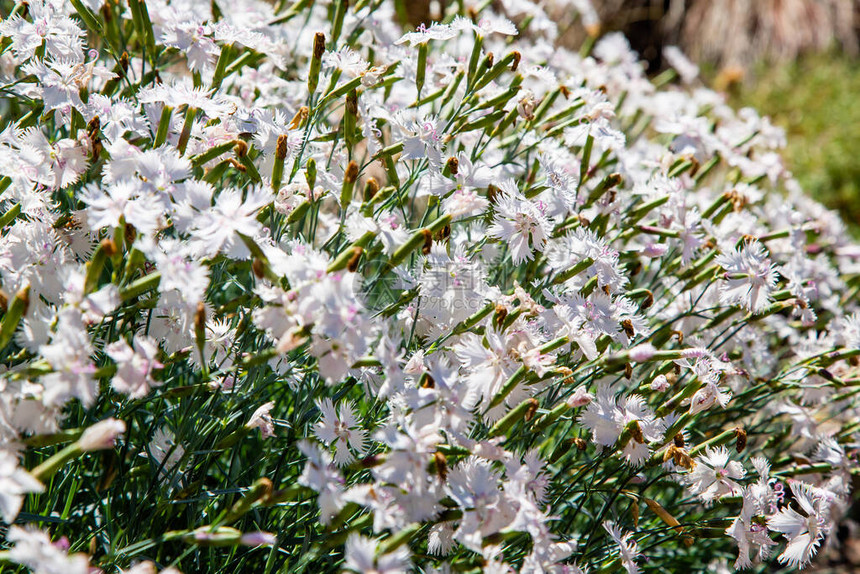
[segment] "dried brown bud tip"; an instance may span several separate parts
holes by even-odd
[[[513,61],[511,66],[511,70],[512,72],[516,71],[518,67],[521,60],[521,54],[519,51],[515,51],[512,53],[513,57]]]
[[[631,319],[624,319],[621,323],[623,330],[628,337],[633,338],[635,335],[635,333]]]
[[[124,229],[124,237],[127,244],[131,245],[134,241],[136,237],[136,230],[134,226],[130,224],[126,223]]]
[[[528,400],[528,406],[524,416],[525,421],[531,421],[536,413],[538,408],[539,404],[537,400],[533,398]]]
[[[685,446],[685,441],[682,433],[678,432],[673,438],[673,441],[674,445],[680,448],[684,448]]]
[[[0,309],[5,313],[8,309],[8,304],[9,298],[7,293],[0,288]]]
[[[624,376],[629,380],[633,379],[632,378],[633,370],[632,366],[630,362],[627,362],[624,367]]]
[[[109,257],[113,257],[118,251],[116,243],[111,239],[104,239],[100,244],[102,251]]]
[[[246,156],[248,149],[248,145],[245,141],[241,140],[236,140],[235,142],[234,151],[237,157],[241,158]]]
[[[490,203],[494,203],[495,198],[497,194],[501,191],[495,185],[490,184],[487,188],[487,198]]]
[[[378,455],[370,455],[360,461],[360,465],[364,468],[372,468],[377,466],[383,462],[383,458]]]
[[[506,307],[498,303],[495,307],[496,322],[500,327],[504,322],[504,321],[508,314],[508,311]]]
[[[283,160],[287,157],[288,145],[288,136],[285,134],[283,134],[278,137],[276,147],[276,158],[279,160]]]
[[[649,290],[646,294],[645,298],[642,303],[640,307],[641,310],[645,310],[651,307],[654,302],[654,298],[653,293]]]
[[[681,539],[685,547],[689,548],[693,546],[695,542],[695,539],[691,536],[685,536]]]
[[[447,460],[443,453],[437,451],[434,454],[434,461],[437,473],[441,480],[446,480],[448,472]]]
[[[20,288],[16,294],[15,292],[15,298],[19,300],[22,304],[24,309],[21,313],[21,316],[24,317],[30,309],[30,285],[28,284]]]
[[[258,258],[254,258],[252,262],[252,270],[254,274],[258,279],[262,279],[264,276],[264,263]]]
[[[490,68],[491,68],[494,62],[494,54],[491,52],[489,52],[486,57],[487,61],[486,67],[489,69]]]
[[[92,139],[97,133],[100,129],[100,119],[98,116],[94,116],[88,123],[86,127],[86,131],[89,138]]]
[[[241,172],[246,172],[246,167],[242,164],[233,158],[229,158],[225,161],[234,168]]]
[[[120,65],[124,73],[127,73],[129,65],[130,60],[129,55],[128,53],[124,51],[121,56],[120,59]]]
[[[348,271],[353,272],[357,270],[360,258],[363,252],[363,248],[357,246],[353,248],[353,253],[348,262],[347,263],[347,267]]]
[[[352,159],[347,166],[345,173],[345,181],[348,183],[353,183],[357,180],[359,172],[359,167],[357,163]]]
[[[434,239],[440,242],[446,240],[450,236],[451,230],[450,225],[446,225],[440,229],[434,237]]]
[[[741,452],[745,449],[747,442],[747,434],[745,430],[740,427],[735,428],[736,440],[736,450],[739,454]]]
[[[352,90],[347,94],[346,101],[346,106],[347,112],[355,116],[358,114],[358,105],[357,101],[358,97],[356,90]]]
[[[574,383],[575,381],[571,378],[570,378],[573,374],[573,370],[568,367],[562,366],[555,369],[556,374],[564,378],[568,378],[567,383]]]
[[[206,320],[206,310],[205,305],[202,301],[198,302],[196,311],[194,319],[195,326],[195,330],[199,332],[203,332],[205,328]]]
[[[305,120],[306,120],[309,114],[309,110],[307,106],[302,106],[296,113],[291,120],[289,128],[292,129],[297,129],[301,124]]]
[[[563,95],[565,99],[569,99],[569,98],[571,94],[570,90],[564,85],[560,85],[559,88],[559,92]]]
[[[578,437],[574,439],[574,444],[577,448],[577,449],[581,451],[585,451],[587,448],[587,442],[583,439]]]
[[[325,51],[325,36],[322,32],[317,32],[314,37],[313,56],[314,59],[321,59]]]
[[[435,388],[435,381],[432,376],[428,373],[424,373],[421,378],[421,382],[420,386],[423,388],[430,389]]]
[[[270,501],[274,493],[274,486],[271,480],[265,477],[256,480],[256,485],[262,489],[262,493],[259,499],[265,502]]]
[[[456,157],[451,156],[447,161],[446,165],[452,176],[453,175],[458,175],[459,161]]]
[[[637,443],[643,444],[646,442],[640,425],[638,421],[632,421],[631,428],[631,436]]]
[[[431,251],[432,245],[432,232],[426,228],[422,230],[422,234],[424,238],[424,243],[422,247],[422,255],[429,255]]]
[[[380,188],[379,184],[375,178],[371,177],[365,182],[364,199],[366,201],[370,201],[376,194]]]

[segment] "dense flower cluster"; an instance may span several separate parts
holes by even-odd
[[[698,81],[698,70],[675,48],[666,55],[676,69],[651,80],[621,34],[602,35],[588,0],[456,2],[440,22],[404,34],[392,3],[375,0],[312,2],[116,0],[33,0],[17,3],[0,25],[0,176],[0,361],[0,517],[6,524],[0,562],[44,572],[266,571],[445,572],[463,570],[553,572],[728,569],[807,566],[822,548],[837,544],[836,529],[850,502],[860,437],[860,311],[860,246],[850,241],[839,218],[805,196],[779,159],[784,134],[750,108],[736,111]],[[577,54],[558,42],[566,25],[586,25],[592,39]],[[554,22],[544,8],[579,15],[570,23]]]

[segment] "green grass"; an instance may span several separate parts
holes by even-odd
[[[839,55],[822,54],[806,57],[794,63],[775,66],[761,66],[752,72],[749,79],[733,96],[732,103],[737,106],[752,106],[772,118],[773,122],[786,130],[787,146],[784,155],[788,167],[809,194],[829,207],[840,211],[855,232],[860,233],[860,109],[856,101],[860,91],[860,62]]]

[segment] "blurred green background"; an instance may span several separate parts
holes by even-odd
[[[731,102],[737,106],[749,105],[772,117],[775,123],[786,130],[787,146],[784,156],[788,166],[807,192],[826,205],[841,212],[856,234],[860,231],[860,101],[860,61],[835,51],[825,53],[804,55],[794,61],[775,64],[758,63],[745,80],[732,88]]]
[[[827,206],[840,211],[853,233],[860,237],[860,61],[860,0],[591,0],[600,15],[602,31],[618,30],[624,32],[633,46],[649,63],[649,72],[657,73],[663,69],[662,50],[667,45],[678,45],[701,66],[704,83],[730,93],[730,102],[736,107],[751,106],[786,130],[787,146],[784,155],[787,165],[807,192]]]
[[[583,43],[586,33],[576,7],[591,4],[601,23],[590,31],[599,35],[616,30],[624,33],[635,50],[647,61],[649,74],[659,74],[666,66],[662,56],[665,45],[679,45],[701,68],[704,83],[730,94],[730,103],[736,107],[751,106],[786,130],[787,147],[783,154],[787,165],[806,191],[823,204],[840,212],[854,235],[860,238],[860,111],[860,86],[860,0],[543,0],[541,4],[559,25],[561,42],[575,48]],[[431,22],[454,0],[394,0],[398,19],[407,27]]]

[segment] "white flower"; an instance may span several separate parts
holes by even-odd
[[[740,514],[726,530],[726,534],[735,539],[738,545],[738,557],[734,565],[735,569],[743,569],[751,566],[750,553],[754,548],[758,546],[758,559],[763,560],[769,556],[771,547],[776,545],[768,535],[767,528],[761,523],[752,519],[758,512],[758,504],[750,493],[749,489],[745,489],[743,496],[743,506]]]
[[[604,521],[602,524],[603,528],[609,533],[613,540],[618,546],[621,561],[622,565],[629,574],[637,574],[641,571],[635,561],[640,556],[637,542],[633,539],[631,533],[625,533],[611,521]]]
[[[405,34],[394,43],[399,45],[406,43],[413,47],[419,44],[428,42],[430,40],[447,40],[452,38],[457,35],[457,31],[453,29],[450,25],[435,22],[428,28],[422,24],[415,32],[410,32]]]
[[[105,349],[106,354],[117,363],[117,372],[111,380],[111,385],[119,392],[128,394],[130,398],[141,398],[147,394],[152,386],[158,385],[151,375],[152,371],[164,367],[156,358],[158,352],[158,348],[154,340],[145,336],[135,335],[133,341],[133,348],[123,339],[108,345]]]
[[[404,574],[410,571],[412,566],[408,548],[402,545],[388,553],[378,555],[378,542],[374,540],[353,532],[346,541],[344,568],[362,574]]]
[[[666,46],[663,51],[663,55],[672,67],[677,71],[683,82],[688,84],[694,82],[699,73],[699,69],[697,65],[690,61],[678,46]]]
[[[245,425],[247,429],[254,429],[259,428],[261,432],[261,438],[264,439],[274,436],[274,423],[269,413],[275,405],[272,400],[257,408]]]
[[[788,540],[788,546],[778,558],[780,563],[787,564],[794,568],[802,568],[807,565],[815,554],[821,542],[830,528],[828,521],[828,512],[829,504],[823,493],[811,485],[798,481],[789,481],[789,485],[802,514],[787,506],[783,507],[779,513],[769,519],[767,523],[769,529],[782,533]]]
[[[508,244],[512,261],[517,265],[527,260],[532,260],[534,251],[543,251],[547,239],[551,232],[551,227],[539,205],[533,203],[520,193],[513,181],[507,180],[500,185],[502,192],[497,195],[494,210],[493,224],[486,233]]]
[[[0,450],[0,515],[7,524],[12,524],[20,511],[25,494],[43,492],[44,488],[42,484],[26,470],[18,466],[18,458],[10,452],[5,450]]]
[[[316,444],[308,440],[301,440],[298,445],[299,449],[308,459],[303,472],[298,479],[299,484],[309,487],[318,493],[317,501],[320,511],[320,521],[325,525],[329,524],[336,514],[342,509],[344,504],[343,491],[344,480],[333,465],[330,455]]]
[[[178,49],[186,54],[189,69],[199,72],[212,65],[215,56],[219,51],[214,41],[210,38],[211,32],[209,26],[200,25],[193,22],[182,22],[169,27],[163,34],[161,40],[164,45]]]
[[[596,399],[590,402],[580,417],[580,423],[592,433],[592,440],[598,444],[605,446],[613,446],[618,440],[624,427],[619,419],[615,397],[608,385],[601,385],[598,389]]]
[[[112,228],[120,226],[121,222],[133,225],[139,232],[151,235],[164,225],[164,213],[168,208],[166,201],[141,187],[139,180],[122,180],[110,184],[105,188],[92,184],[85,187],[81,198],[87,205],[87,217],[91,229]]]
[[[444,146],[444,134],[440,132],[439,120],[433,116],[419,116],[413,112],[400,110],[393,116],[393,123],[403,132],[403,152],[401,156],[401,160],[414,160],[427,158],[433,168],[438,170],[441,165],[441,152]]]
[[[275,200],[271,193],[261,186],[251,188],[243,200],[243,194],[239,189],[231,188],[222,190],[216,199],[214,205],[198,214],[190,231],[192,245],[196,246],[200,254],[207,257],[212,257],[221,252],[233,258],[245,258],[251,254],[237,234],[242,234],[251,238],[255,237],[262,227],[256,218],[256,212]]]
[[[721,446],[717,448],[707,448],[704,455],[695,458],[696,466],[685,478],[690,490],[701,498],[708,505],[724,495],[741,493],[741,486],[734,480],[744,478],[746,472],[741,463],[729,460],[729,452],[725,447]]]
[[[171,474],[183,460],[185,454],[185,450],[181,443],[177,441],[175,435],[168,429],[163,427],[157,429],[147,447],[148,452],[154,460],[156,471],[161,476],[166,476]],[[174,476],[178,477],[179,472]]]
[[[741,248],[717,256],[716,262],[724,268],[727,275],[721,287],[721,301],[726,304],[737,304],[754,313],[758,313],[765,309],[772,299],[771,294],[777,282],[776,266],[768,259],[766,250],[762,244],[755,239],[744,244]]]
[[[74,554],[70,555],[58,544],[54,544],[46,533],[33,529],[25,529],[12,525],[5,537],[14,544],[8,552],[8,558],[11,562],[23,565],[29,568],[34,572],[40,574],[89,574],[90,566],[88,558],[83,554]]]
[[[367,444],[367,432],[361,428],[352,403],[348,402],[342,403],[336,410],[330,398],[326,398],[316,402],[321,414],[321,418],[314,428],[315,435],[324,443],[330,447],[333,443],[335,447],[335,462],[341,466],[348,464],[354,459],[353,450],[360,455],[364,455]]]

